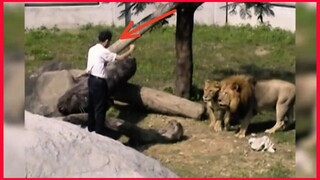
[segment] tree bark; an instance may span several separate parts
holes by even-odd
[[[192,83],[193,67],[192,41],[193,28],[194,22],[194,11],[203,3],[184,3],[177,8],[176,34],[176,70],[175,93],[177,96],[189,99],[190,97]]]
[[[118,88],[114,95],[115,100],[127,103],[143,109],[146,109],[150,111],[168,115],[173,115],[186,117],[196,119],[201,119],[201,118],[205,112],[205,107],[201,104],[194,102],[157,90],[128,83]]]
[[[130,23],[131,19],[131,11],[129,7],[130,7],[130,2],[126,2],[125,5],[125,26],[126,26]]]
[[[139,22],[134,24],[138,25],[148,21],[152,19],[168,12],[171,10],[175,9],[180,3],[167,3],[157,8],[157,10],[145,18],[144,18]],[[130,38],[132,39],[128,39],[118,40],[109,47],[109,50],[115,53],[118,53],[124,49],[136,40],[139,38]],[[142,35],[155,25],[157,23],[154,23],[144,28],[137,32],[138,33]]]
[[[110,95],[114,97],[114,100],[122,102],[141,109],[163,114],[179,116],[196,119],[201,119],[205,112],[205,108],[204,105],[182,98],[157,90],[132,84],[127,83],[123,83],[116,87],[116,90]],[[74,86],[66,92],[63,96],[59,98],[57,107],[60,113],[64,115],[74,114],[79,113],[86,111],[88,105],[86,100],[88,97],[88,89],[87,80],[88,76],[82,76]]]

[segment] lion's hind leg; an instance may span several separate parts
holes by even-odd
[[[285,125],[284,121],[277,121],[276,123],[272,128],[265,130],[265,134],[266,133],[272,134],[281,129],[284,128],[284,123]]]
[[[285,122],[283,128],[283,130],[288,130],[293,127],[294,127],[295,122],[294,117],[294,108],[292,104],[289,108],[288,113],[287,111]]]
[[[288,111],[286,115],[287,119],[286,118],[285,124],[283,129],[286,130],[287,130],[291,127],[294,126],[295,122],[295,113],[294,108],[295,98],[293,98],[290,103]]]
[[[274,133],[279,130],[284,128],[286,115],[289,113],[288,102],[284,101],[285,102],[278,101],[276,107],[276,122],[274,126],[272,128],[265,130],[265,132],[270,134]]]

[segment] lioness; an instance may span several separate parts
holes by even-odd
[[[209,127],[214,129],[214,131],[222,131],[222,120],[225,120],[223,121],[228,122],[230,117],[229,118],[229,113],[226,114],[226,110],[224,109],[219,108],[218,101],[218,96],[220,89],[220,82],[218,81],[214,81],[206,80],[204,84],[204,91],[203,100],[206,104],[207,113],[209,114],[210,123]]]
[[[240,131],[235,135],[240,138],[245,137],[248,126],[249,126],[250,120],[256,113],[256,104],[254,92],[254,87],[256,82],[254,78],[250,76],[244,75],[234,75],[224,79],[220,82],[221,86],[218,98],[218,103],[220,108],[225,110],[230,113],[233,118],[240,120]],[[225,124],[229,124],[228,120]]]
[[[260,110],[264,109],[265,110],[276,110],[276,121],[275,125],[271,128],[264,131],[267,133],[274,133],[279,130],[285,127],[286,124],[293,122],[294,109],[293,108],[295,101],[295,96],[296,92],[295,89],[295,85],[289,82],[283,80],[276,79],[266,80],[257,81],[255,88],[255,98],[257,102],[258,109]],[[287,120],[287,123],[284,122]]]

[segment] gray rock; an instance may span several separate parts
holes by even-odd
[[[60,114],[57,109],[58,99],[69,89],[74,85],[74,79],[71,73],[67,70],[63,70],[61,71],[55,71],[45,72],[38,77],[36,84],[35,82],[33,93],[29,96],[27,96],[26,101],[26,109],[31,112],[41,115],[50,116],[59,116]]]
[[[74,87],[82,86],[81,83],[86,86],[88,76],[84,76],[80,79],[79,76],[84,74],[84,70],[75,69],[61,70],[59,69],[66,69],[65,65],[58,62],[52,61],[39,68],[37,72],[29,76],[26,80],[26,110],[36,114],[43,115],[47,117],[54,117],[61,116],[57,108],[58,101],[60,97],[61,97]],[[135,58],[131,57],[127,59],[121,61],[117,61],[108,64],[107,69],[108,69],[107,74],[109,78],[108,83],[110,94],[115,89],[117,85],[127,81],[135,74],[136,70],[136,62]]]
[[[158,161],[144,155],[135,150],[125,146],[119,142],[114,140],[88,131],[79,127],[59,120],[61,118],[49,118],[25,112],[25,127],[29,133],[26,151],[27,164],[26,173],[26,177],[116,177],[177,177],[174,173],[161,165]]]
[[[27,96],[31,94],[33,91],[33,89],[38,78],[45,72],[53,71],[66,70],[70,69],[71,66],[68,64],[63,63],[65,62],[55,60],[51,60],[46,62],[44,64],[35,71],[30,74],[28,71],[25,79],[26,85],[25,89],[25,93]]]
[[[10,123],[4,123],[4,177],[9,178],[24,178],[26,175],[26,162],[24,150],[25,150],[26,139],[27,135],[23,125],[19,125]]]

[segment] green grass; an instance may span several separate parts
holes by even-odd
[[[19,49],[23,49],[24,41],[24,36],[23,38],[24,30],[23,32],[24,26],[24,11],[23,6],[11,7],[5,5],[4,10],[4,48],[6,53],[9,52],[17,52],[18,48],[21,52],[22,50]]]
[[[281,163],[277,163],[277,164],[268,169],[266,172],[261,173],[257,173],[253,176],[256,177],[261,177],[265,178],[266,177],[271,178],[275,178],[275,177],[279,178],[290,177],[294,177],[295,172],[284,167]]]
[[[248,73],[257,76],[258,78],[277,77],[292,80],[295,67],[295,38],[294,34],[286,31],[277,29],[271,30],[267,27],[261,26],[257,28],[253,28],[248,26],[235,27],[229,26],[220,27],[216,26],[195,26],[193,37],[193,52],[194,68],[193,83],[196,89],[202,87],[205,79],[220,79],[225,76],[236,73]],[[25,44],[26,66],[27,72],[33,71],[44,62],[50,60],[58,60],[66,62],[75,68],[85,69],[87,52],[89,47],[96,43],[97,32],[106,27],[87,25],[77,30],[62,31],[57,28],[50,29],[42,28],[34,30],[26,30],[25,35]],[[133,54],[137,59],[138,67],[136,74],[131,80],[132,82],[151,87],[172,92],[175,76],[174,72],[175,66],[175,28],[167,26],[160,29],[145,34],[135,43],[136,48]],[[118,39],[124,27],[109,27],[114,33],[113,41]],[[261,56],[255,54],[255,50],[259,47],[261,47],[269,52],[267,55]],[[199,99],[201,95],[197,94],[195,99]]]
[[[301,3],[297,3],[296,10],[296,15],[297,13],[296,20],[297,24],[296,22],[297,31],[304,39],[302,43],[300,44],[296,50],[297,57],[302,58],[310,58],[315,59],[316,51],[316,10],[314,9],[309,8]]]

